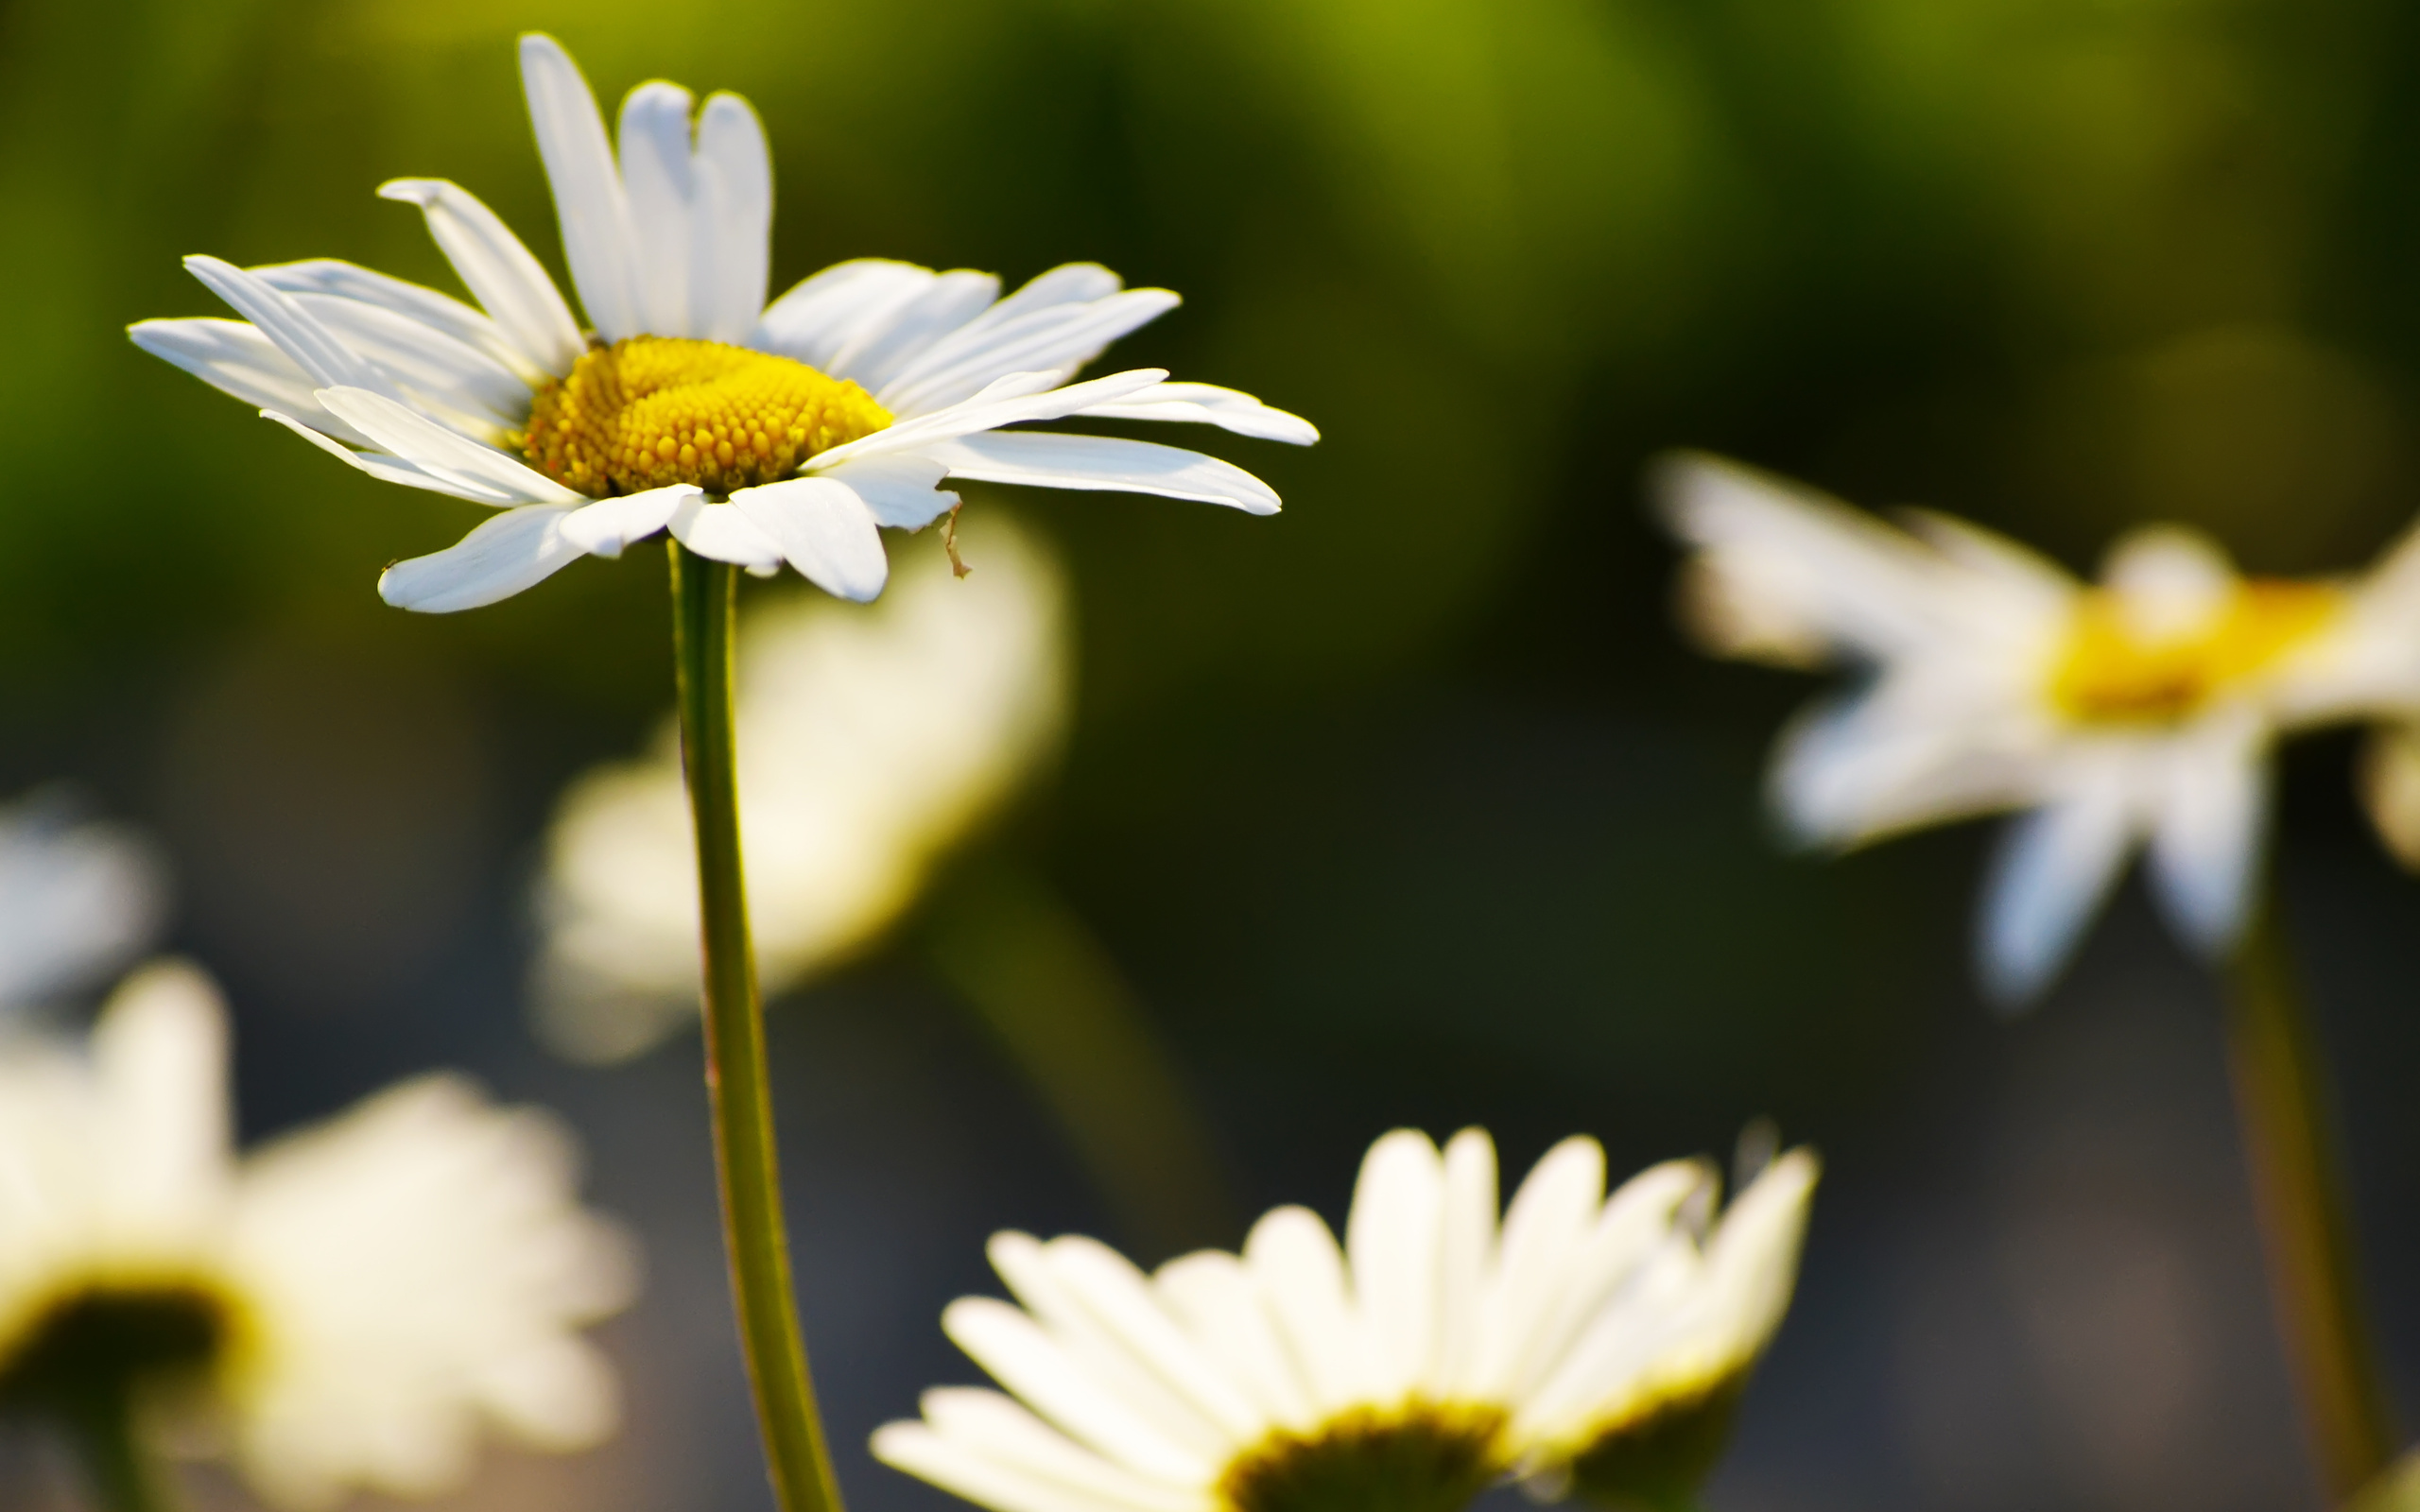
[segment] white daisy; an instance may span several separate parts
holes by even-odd
[[[464,1476],[483,1420],[536,1446],[565,1451],[596,1442],[612,1428],[616,1395],[608,1365],[576,1330],[622,1307],[632,1288],[630,1250],[615,1230],[576,1204],[572,1151],[562,1131],[542,1113],[496,1108],[461,1080],[420,1077],[238,1160],[231,1149],[224,1012],[210,984],[189,967],[164,965],[132,977],[103,1010],[84,1055],[52,1043],[18,1043],[0,1058],[0,1404],[59,1410],[120,1371],[139,1375],[147,1431],[164,1441],[221,1449],[264,1496],[284,1507],[325,1506],[352,1486],[426,1496]]]
[[[1373,1146],[1360,1175],[1342,1248],[1316,1214],[1281,1207],[1256,1224],[1240,1257],[1211,1251],[1178,1258],[1149,1277],[1092,1239],[996,1235],[990,1256],[1020,1304],[962,1297],[942,1315],[949,1335],[1010,1391],[944,1387],[925,1394],[922,1420],[887,1424],[873,1440],[880,1459],[1001,1512],[1317,1512],[1342,1506],[1451,1512],[1506,1474],[1527,1474],[1550,1489],[1567,1477],[1601,1495],[1637,1494],[1704,1465],[1675,1469],[1662,1445],[1720,1437],[1720,1418],[1786,1309],[1816,1161],[1803,1150],[1773,1162],[1709,1230],[1716,1177],[1703,1161],[1669,1161],[1604,1194],[1604,1155],[1594,1140],[1568,1139],[1539,1162],[1497,1225],[1495,1159],[1488,1136],[1474,1128],[1438,1151],[1423,1134],[1397,1130]]]
[[[873,610],[847,610],[819,596],[751,602],[739,639],[736,715],[747,896],[766,990],[781,991],[863,944],[909,903],[937,856],[995,807],[1056,742],[1063,727],[1069,659],[1063,584],[1043,547],[996,514],[964,532],[978,569],[958,583],[939,553],[907,561],[890,595]],[[550,829],[539,911],[545,927],[538,1010],[549,1043],[579,1059],[610,1059],[636,1054],[696,1017],[700,995],[700,929],[692,828],[674,724],[667,718],[649,756],[592,770],[566,790]]]
[[[152,843],[128,826],[85,818],[72,799],[58,789],[40,790],[0,809],[0,1012],[34,1007],[102,981],[154,941],[164,920],[168,893],[165,867]]]
[[[2005,1002],[2028,1000],[2054,976],[2138,843],[2147,844],[2152,892],[2178,933],[2208,954],[2226,952],[2243,925],[2266,831],[2271,747],[2279,732],[2326,722],[2403,715],[2420,708],[2420,549],[2408,541],[2359,578],[2290,580],[2239,577],[2213,541],[2176,526],[2137,530],[2116,542],[2094,587],[2009,540],[1942,515],[1911,511],[1906,532],[1798,487],[1713,458],[1683,456],[1662,471],[1659,489],[1671,526],[1695,549],[1683,607],[1703,641],[1721,653],[1802,666],[1837,659],[1869,669],[1871,681],[1804,716],[1783,738],[1772,776],[1774,805],[1793,835],[1807,843],[1842,848],[1910,828],[2001,810],[2027,810],[2001,839],[1982,904],[1979,947],[1985,984]]]
[[[451,549],[389,567],[379,587],[389,603],[432,612],[475,608],[523,591],[584,554],[610,556],[665,528],[696,553],[769,575],[785,560],[837,596],[873,599],[888,573],[877,526],[917,530],[959,504],[943,478],[1160,494],[1271,514],[1280,501],[1264,482],[1212,456],[1134,440],[1000,429],[1077,416],[1201,422],[1294,444],[1317,439],[1310,424],[1241,393],[1139,369],[1070,385],[1068,378],[1110,343],[1180,302],[1165,289],[1123,289],[1117,276],[1093,264],[1056,267],[1003,299],[996,277],[866,258],[827,267],[767,305],[772,194],[769,151],[756,114],[739,95],[717,93],[694,112],[689,92],[660,80],[632,90],[620,110],[617,159],[586,82],[558,43],[534,33],[520,41],[525,90],[589,330],[584,333],[544,268],[494,214],[459,186],[435,180],[395,180],[378,193],[416,205],[478,307],[343,262],[320,260],[243,269],[211,257],[187,258],[187,267],[246,318],[145,320],[131,337],[372,476],[476,501],[501,511]]]

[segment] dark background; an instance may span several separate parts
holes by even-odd
[[[583,563],[501,607],[424,620],[377,602],[379,567],[454,540],[471,509],[354,477],[123,340],[130,319],[217,311],[176,258],[340,256],[453,288],[416,215],[370,193],[398,174],[459,180],[561,266],[510,43],[528,26],[562,36],[608,101],[651,76],[749,94],[774,140],[777,288],[845,255],[1031,273],[1085,257],[1188,298],[1116,356],[1248,389],[1322,426],[1310,453],[1206,436],[1288,498],[1274,521],[1158,500],[975,490],[974,508],[1015,507],[1069,559],[1081,633],[1077,720],[1063,761],[967,853],[1045,877],[1115,960],[1202,1105],[1236,1189],[1196,1237],[1233,1246],[1249,1211],[1301,1199],[1340,1219],[1361,1148],[1387,1126],[1488,1125],[1516,1171],[1574,1129],[1602,1137],[1618,1169],[1728,1143],[1759,1112],[1826,1155],[1799,1304],[1748,1404],[1716,1509],[2315,1506],[2265,1308],[2206,975],[2170,944],[2131,885],[2036,1014],[1996,1022],[1967,983],[1965,940],[1983,826],[1913,837],[1834,863],[1782,855],[1759,808],[1764,748],[1806,681],[1703,662],[1668,628],[1670,555],[1640,507],[1643,459],[1675,443],[1716,448],[1874,505],[1924,501],[2023,536],[2081,569],[2131,523],[2195,522],[2260,571],[2357,566],[2420,505],[2420,9],[2355,0],[978,0],[871,5],[8,0],[0,43],[0,782],[69,779],[163,838],[182,883],[176,938],[235,1000],[245,1127],[267,1134],[437,1062],[563,1110],[586,1138],[595,1197],[643,1233],[651,1289],[606,1335],[627,1368],[631,1423],[614,1447],[567,1462],[500,1453],[456,1506],[599,1512],[767,1506],[721,1287],[694,1042],[605,1072],[550,1061],[524,1027],[527,879],[559,785],[644,740],[671,692],[661,556]],[[937,1328],[949,1297],[990,1286],[979,1244],[994,1226],[1097,1230],[1157,1261],[1176,1236],[1123,1231],[1030,1091],[926,960],[946,886],[882,948],[777,1007],[772,1031],[809,1329],[853,1504],[866,1512],[945,1505],[858,1448],[925,1384],[975,1379]],[[2339,1068],[2376,1302],[2406,1395],[2420,1408],[2415,890],[2360,828],[2344,737],[2318,737],[2287,760],[2280,874]],[[42,1455],[14,1440],[0,1483],[33,1497]]]

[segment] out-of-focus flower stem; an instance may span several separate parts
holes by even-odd
[[[2274,1310],[2330,1505],[2342,1503],[2386,1469],[2396,1448],[2394,1423],[2369,1331],[2320,1055],[2273,898],[2256,909],[2231,964],[2227,1041],[2238,1121],[2262,1233]]]
[[[734,693],[737,567],[698,556],[669,541],[683,765],[696,833],[703,953],[707,1078],[727,1249],[741,1336],[773,1486],[783,1512],[841,1512],[806,1357],[792,1283],[780,1185],[761,1003],[745,902],[736,783]]]
[[[112,1381],[108,1389],[91,1392],[66,1412],[66,1424],[90,1483],[95,1505],[105,1512],[172,1512],[178,1503],[163,1468],[142,1447],[135,1429],[133,1395],[129,1382]]]

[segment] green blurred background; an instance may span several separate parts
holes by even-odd
[[[1230,1212],[1124,1225],[926,945],[996,890],[949,885],[881,951],[782,1007],[774,1031],[812,1336],[860,1509],[937,1509],[946,1500],[872,1465],[856,1446],[925,1384],[974,1378],[939,1337],[939,1306],[987,1281],[978,1246],[993,1226],[1103,1230],[1147,1258],[1240,1236],[1240,1213],[1299,1198],[1339,1217],[1359,1150],[1388,1125],[1488,1123],[1515,1166],[1575,1128],[1602,1136],[1620,1166],[1727,1144],[1759,1112],[1828,1156],[1802,1296],[1712,1503],[1727,1508],[2314,1506],[2266,1319],[2205,981],[2126,893],[2063,988],[2031,1019],[1992,1022],[1964,979],[1978,827],[1823,864],[1779,853],[1759,809],[1764,747],[1806,683],[1703,662],[1668,627],[1669,553],[1641,511],[1641,461],[1676,443],[1717,448],[1876,505],[1925,501],[2025,536],[2082,569],[2129,523],[2190,520],[2268,571],[2354,566],[2419,507],[2420,9],[2359,0],[944,0],[901,5],[9,0],[0,5],[0,780],[70,779],[164,837],[182,881],[178,936],[235,995],[247,1127],[267,1132],[438,1060],[565,1109],[590,1143],[596,1197],[640,1226],[654,1263],[649,1297],[608,1333],[631,1376],[631,1432],[584,1461],[499,1457],[462,1507],[765,1507],[720,1289],[693,1044],[603,1073],[550,1063],[523,1027],[527,880],[559,784],[643,740],[671,691],[661,557],[584,563],[506,605],[443,620],[389,611],[371,591],[380,566],[458,537],[470,510],[355,477],[123,340],[130,319],[218,311],[176,259],[338,256],[453,288],[416,215],[370,191],[406,173],[464,182],[562,266],[510,43],[529,26],[561,36],[608,101],[651,76],[750,94],[773,138],[776,287],[849,255],[1031,273],[1091,258],[1188,301],[1116,355],[1253,391],[1322,425],[1309,453],[1209,438],[1287,496],[1273,522],[1167,501],[974,490],[973,508],[1016,508],[1070,559],[1081,632],[1077,725],[1064,760],[970,863],[1047,879],[1172,1052],[1231,1168]],[[2339,739],[2289,760],[2283,869],[2342,1063],[2374,1280],[2400,1376],[2420,1406],[2420,1118],[2411,1112],[2420,896],[2358,828]],[[0,1489],[43,1484],[40,1451],[15,1442]]]

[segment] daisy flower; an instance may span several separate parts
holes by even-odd
[[[736,713],[747,899],[765,989],[779,992],[843,956],[882,929],[913,901],[935,859],[1007,798],[1058,739],[1065,719],[1069,652],[1063,583],[1043,546],[997,515],[966,531],[980,568],[960,583],[938,553],[908,561],[888,597],[869,611],[814,595],[755,600],[742,612]],[[700,995],[700,923],[692,830],[674,723],[669,718],[647,758],[602,766],[579,778],[557,804],[537,909],[544,926],[537,1010],[548,1042],[579,1059],[608,1060],[637,1054],[696,1017]]]
[[[244,319],[152,319],[131,327],[131,338],[372,477],[465,498],[498,511],[451,549],[390,566],[379,585],[389,604],[430,612],[472,609],[523,591],[586,553],[609,557],[662,529],[697,554],[767,576],[786,560],[832,594],[863,601],[879,594],[888,568],[877,527],[916,530],[959,506],[944,478],[1160,494],[1272,514],[1280,500],[1261,480],[1209,455],[1135,440],[1002,428],[1076,417],[1194,421],[1297,444],[1317,439],[1310,424],[1241,393],[1140,369],[1073,384],[1068,380],[1108,344],[1179,302],[1168,290],[1123,288],[1116,274],[1086,263],[1048,270],[1003,299],[994,275],[864,258],[823,269],[768,304],[772,185],[764,130],[745,99],[652,81],[626,96],[612,145],[586,81],[557,42],[533,33],[519,43],[525,90],[586,329],[535,258],[493,212],[461,187],[441,180],[395,180],[378,193],[417,207],[476,305],[340,261],[315,260],[246,269],[202,255],[185,266]]]
[[[1813,492],[1714,458],[1683,455],[1663,468],[1657,485],[1669,524],[1693,550],[1683,595],[1685,618],[1715,652],[1802,667],[1844,661],[1869,675],[1852,693],[1811,710],[1784,735],[1772,773],[1773,804],[1794,838],[1840,849],[1909,829],[1996,811],[2024,811],[2002,836],[1984,891],[1979,946],[1985,986],[2003,1003],[2030,1000],[2053,978],[2138,845],[2147,850],[2152,892],[2175,931],[2206,955],[2228,952],[2245,923],[2267,824],[2272,747],[2280,733],[2327,722],[2406,716],[2420,706],[2420,551],[2406,543],[2359,577],[2301,580],[2241,577],[2208,538],[2172,525],[2139,529],[2117,541],[2093,586],[2014,542],[1945,515],[1910,511],[1903,530]]]
[[[1649,1495],[1708,1469],[1729,1404],[1786,1309],[1816,1161],[1803,1150],[1772,1162],[1715,1224],[1713,1172],[1699,1160],[1657,1165],[1605,1195],[1603,1152],[1593,1140],[1568,1139],[1539,1162],[1498,1224],[1493,1143],[1474,1128],[1439,1150],[1421,1133],[1396,1130],[1373,1146],[1360,1174],[1343,1245],[1307,1210],[1282,1207],[1259,1220],[1240,1255],[1201,1251],[1146,1275],[1093,1239],[996,1235],[990,1256],[1020,1304],[963,1297],[942,1314],[947,1333],[1008,1390],[941,1388],[925,1394],[922,1420],[887,1424],[873,1440],[878,1458],[1000,1512],[1315,1512],[1340,1506],[1452,1512],[1508,1474],[1611,1498]]]
[[[104,980],[155,939],[164,920],[169,891],[165,867],[150,841],[128,826],[87,818],[62,790],[44,788],[0,808],[0,1015],[43,1005]]]
[[[439,1074],[406,1083],[238,1160],[231,1146],[225,1014],[211,985],[190,967],[147,968],[118,989],[81,1049],[22,1041],[0,1057],[0,1405],[75,1416],[97,1394],[133,1394],[147,1438],[226,1453],[263,1497],[285,1508],[326,1507],[351,1487],[433,1495],[465,1476],[483,1420],[534,1446],[564,1451],[596,1443],[614,1424],[615,1385],[604,1359],[577,1331],[624,1305],[633,1284],[630,1251],[618,1232],[577,1205],[570,1143],[554,1122],[531,1110],[497,1108],[461,1080]]]

